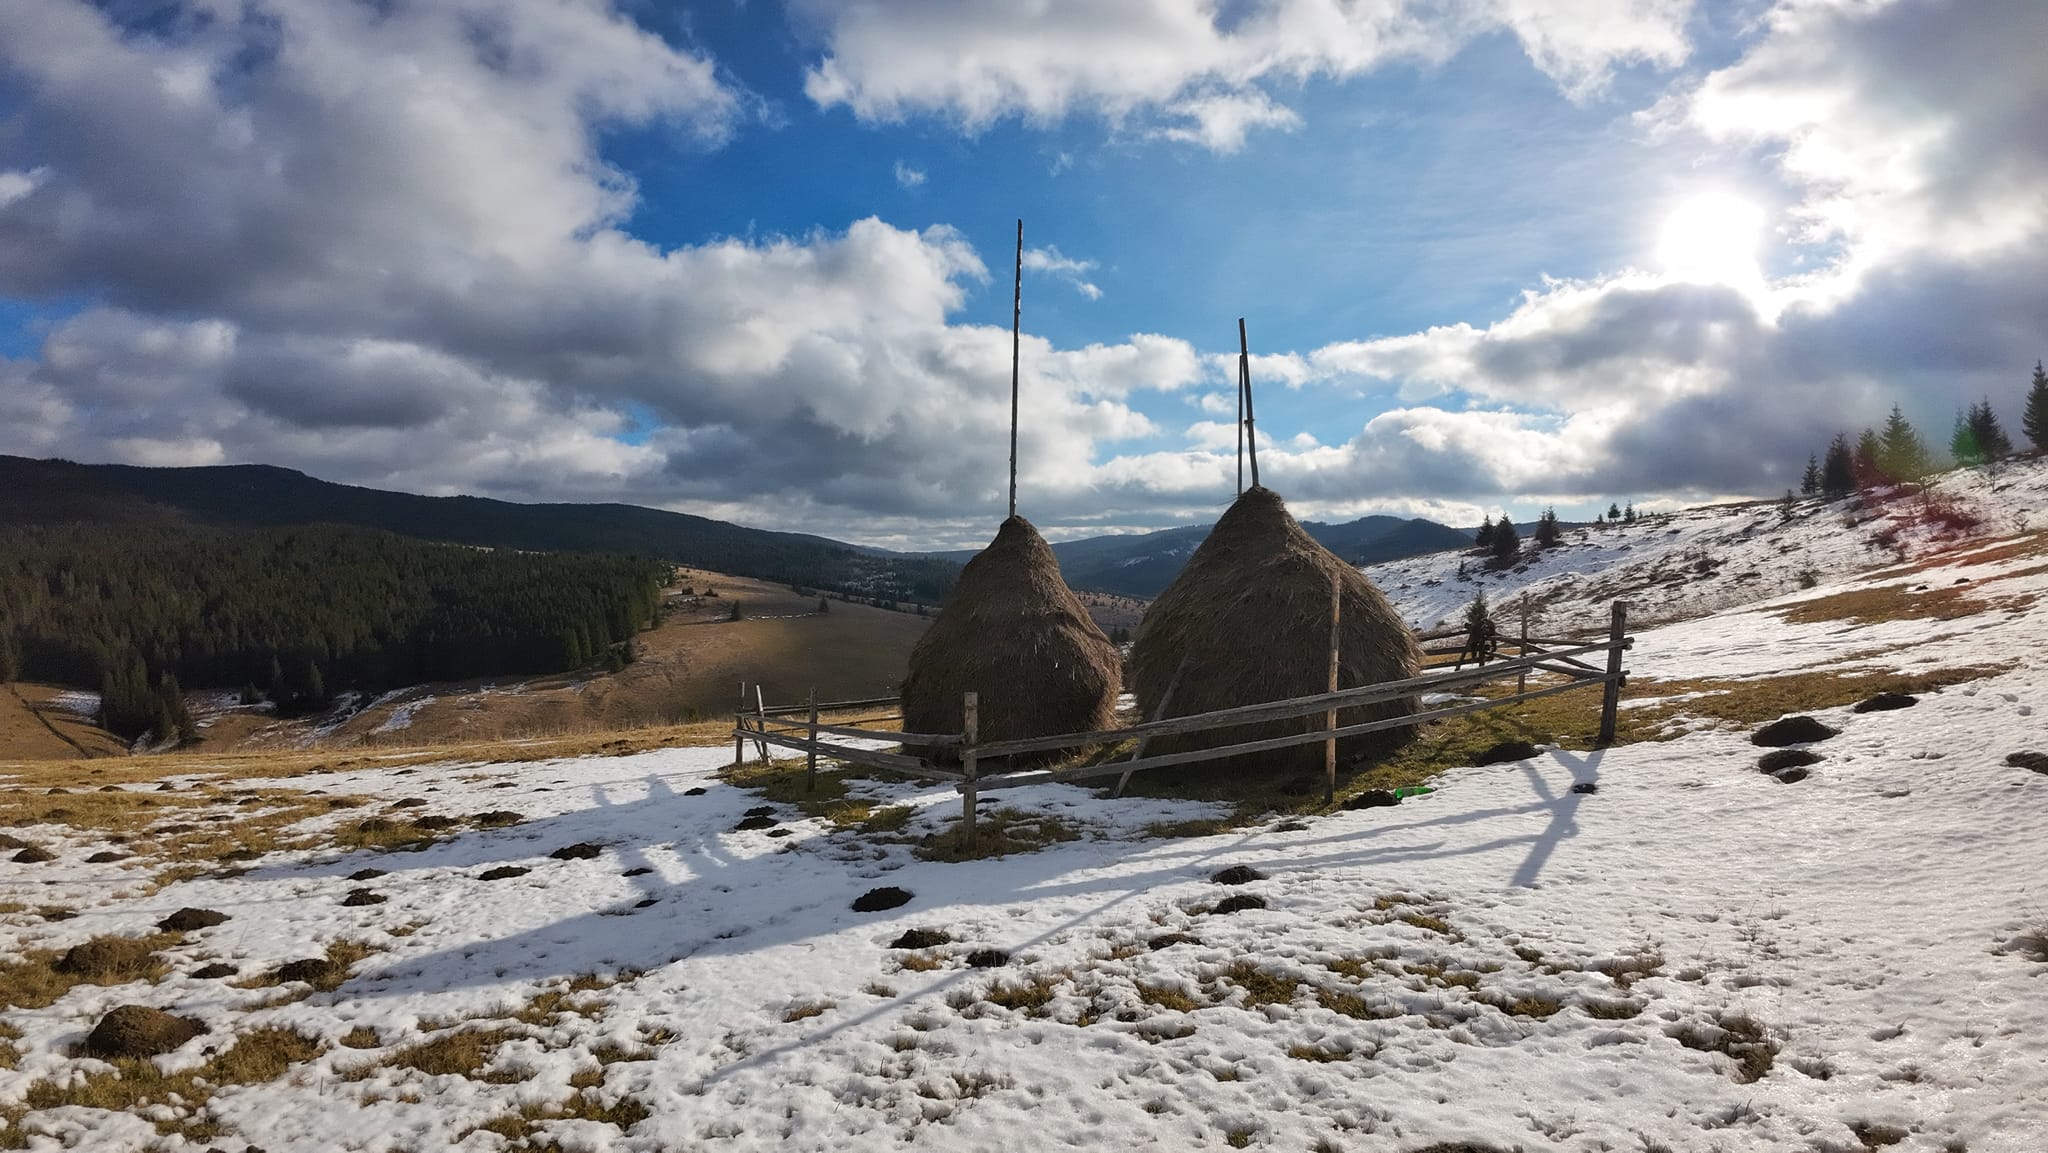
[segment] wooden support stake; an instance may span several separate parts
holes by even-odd
[[[1340,636],[1342,584],[1333,579],[1330,619],[1330,636],[1327,691],[1333,693],[1339,690],[1341,634]],[[1332,734],[1325,743],[1326,804],[1333,804],[1337,771],[1337,741],[1334,734],[1338,726],[1338,710],[1333,706],[1325,713],[1325,730]]]
[[[1241,496],[1244,488],[1245,420],[1245,411],[1244,366],[1241,359],[1237,393],[1238,410],[1237,415],[1237,447],[1236,466],[1237,470],[1236,489],[1237,495]]]
[[[977,771],[977,754],[975,746],[978,740],[978,692],[966,692],[963,704],[963,746],[961,755],[963,775],[961,788],[963,797],[962,836],[964,853],[971,856],[976,849],[976,811],[978,796],[976,785]]]
[[[1186,667],[1188,657],[1185,653],[1171,677],[1158,705],[1149,719],[1155,721],[1163,719],[1176,691]],[[1130,759],[1134,762],[1142,759],[1150,739],[1148,734],[1141,737]],[[1134,771],[1125,771],[1120,778],[1113,793],[1113,797],[1120,797],[1130,781]]]
[[[757,711],[757,715],[763,718],[763,723],[757,726],[765,732],[765,724],[766,710],[763,698],[761,684],[755,683],[755,699]],[[761,764],[766,765],[769,761],[768,747],[765,741],[756,741]]]
[[[818,725],[819,715],[816,690],[814,685],[809,692],[807,702],[809,707],[807,735],[808,741],[805,788],[807,793],[814,792],[818,758],[817,745],[819,738]]]
[[[744,680],[739,682],[739,702],[735,711],[735,755],[734,764],[735,768],[742,766],[744,762],[745,738],[742,734],[748,727],[745,721],[746,687]]]
[[[1244,427],[1249,456],[1252,486],[1259,487],[1260,483],[1256,452],[1256,428],[1254,407],[1249,372],[1248,345],[1244,318],[1240,318],[1238,322],[1240,333],[1240,379],[1244,408]]]
[[[1610,744],[1615,740],[1619,699],[1623,676],[1622,664],[1626,629],[1627,607],[1625,602],[1617,600],[1612,604],[1606,677],[1604,688],[1601,720],[1597,743],[1602,746]]]
[[[1023,251],[1023,223],[1021,217],[1017,222],[1016,263],[1013,296],[1013,335],[1012,402],[1010,440],[1009,517],[1014,518],[1017,514],[1017,453],[1019,394],[1019,357],[1021,322],[1021,270]]]

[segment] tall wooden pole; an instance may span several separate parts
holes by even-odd
[[[1251,477],[1253,488],[1260,485],[1256,453],[1256,439],[1255,416],[1249,373],[1248,346],[1244,319],[1240,318],[1238,322],[1240,333],[1240,378],[1244,410],[1244,433],[1249,452]]]
[[[817,745],[819,737],[818,729],[819,717],[816,689],[812,685],[808,697],[808,745],[806,763],[806,793],[815,792],[818,752]]]
[[[1020,217],[1017,222],[1016,260],[1013,293],[1013,348],[1009,478],[1009,499],[1008,516],[1013,519],[1017,514],[1017,448],[1019,413],[1019,357],[1021,333],[1021,267],[1023,251],[1023,223]]]
[[[1334,693],[1339,690],[1341,635],[1341,608],[1342,584],[1333,578],[1330,620],[1330,636],[1327,691]],[[1337,768],[1337,741],[1333,735],[1325,742],[1326,804],[1334,803]],[[1338,711],[1334,707],[1326,711],[1325,720],[1326,731],[1334,733],[1338,726]]]
[[[1245,441],[1244,429],[1245,411],[1244,365],[1241,354],[1240,371],[1237,383],[1237,495],[1241,496],[1243,492]]]

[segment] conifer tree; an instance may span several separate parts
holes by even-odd
[[[1624,523],[1634,524],[1638,518],[1631,501],[1624,509],[1623,514]]]
[[[2010,454],[2013,447],[1986,397],[1968,411],[1966,419],[1980,458],[1985,461],[1997,461]]]
[[[1497,626],[1491,615],[1485,594],[1482,588],[1468,607],[1463,623],[1467,633],[1466,646],[1478,655],[1482,663],[1488,657],[1492,655],[1497,634]]]
[[[1484,517],[1476,533],[1474,543],[1476,548],[1482,550],[1489,550],[1492,546],[1495,529],[1493,521],[1488,517]]]
[[[1801,493],[1808,496],[1817,495],[1821,490],[1821,471],[1818,459],[1815,455],[1810,454],[1808,463],[1802,475],[1801,486]]]
[[[1965,467],[1983,463],[1976,439],[1964,410],[1958,409],[1953,425],[1949,447],[1950,454],[1957,464]]]
[[[1838,500],[1849,495],[1855,488],[1855,469],[1853,452],[1846,433],[1838,433],[1830,443],[1823,459],[1821,482],[1822,495],[1829,501]]]
[[[1607,519],[1611,522],[1617,522],[1621,520],[1623,515],[1623,511],[1617,503],[1611,503],[1606,515]]]
[[[1492,559],[1494,567],[1504,567],[1514,562],[1520,556],[1520,539],[1518,530],[1504,511],[1494,529],[1491,542]]]
[[[2037,451],[2048,451],[2048,372],[2044,372],[2043,363],[2037,360],[2030,388],[2025,399],[2022,417],[2022,429]]]
[[[1558,518],[1553,508],[1547,508],[1539,518],[1534,535],[1535,543],[1541,548],[1547,548],[1556,545],[1561,540],[1561,530]]]
[[[1892,482],[1919,481],[1929,472],[1928,451],[1918,433],[1904,417],[1900,405],[1894,404],[1883,429],[1877,460],[1880,471]]]
[[[1856,489],[1862,491],[1877,487],[1887,479],[1882,473],[1879,462],[1882,446],[1881,440],[1875,430],[1866,428],[1860,435],[1852,452],[1852,471]]]

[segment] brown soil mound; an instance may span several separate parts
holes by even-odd
[[[137,1005],[121,1005],[107,1012],[88,1035],[84,1047],[87,1054],[104,1059],[123,1058],[148,1058],[172,1051],[194,1038],[207,1032],[205,1026],[196,1020]]]

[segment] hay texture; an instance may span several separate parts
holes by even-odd
[[[1174,717],[1327,692],[1332,587],[1340,587],[1339,688],[1353,688],[1416,676],[1421,656],[1410,632],[1383,594],[1354,567],[1343,562],[1303,531],[1275,492],[1256,486],[1238,497],[1175,580],[1145,613],[1132,648],[1131,683],[1145,719],[1153,718],[1178,668],[1181,675],[1164,715]],[[1324,728],[1323,714],[1154,740],[1147,755],[1254,741]],[[1325,750],[1319,742],[1188,766],[1268,773],[1321,769]],[[1410,726],[1340,740],[1339,761],[1352,761],[1399,747],[1414,735]],[[1412,697],[1339,711],[1340,726],[1411,714],[1417,704]]]
[[[1111,726],[1122,677],[1120,654],[1062,579],[1053,551],[1028,521],[1014,516],[1004,522],[992,543],[963,567],[949,602],[911,652],[901,692],[904,730],[919,733],[957,733],[963,730],[963,697],[969,690],[979,693],[979,739],[991,741],[1097,730]],[[1043,763],[1079,750],[1070,750],[1017,759]]]

